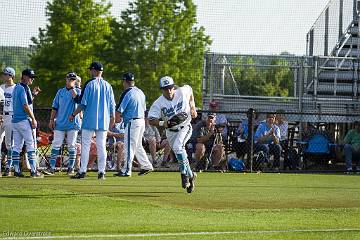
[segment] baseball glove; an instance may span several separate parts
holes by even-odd
[[[167,122],[167,127],[170,128],[177,125],[182,123],[183,122],[187,120],[188,116],[189,115],[185,112],[181,112],[175,115],[170,119]]]

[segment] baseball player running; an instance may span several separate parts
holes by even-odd
[[[138,175],[142,176],[147,174],[153,170],[153,167],[142,145],[142,140],[145,129],[145,121],[144,117],[146,108],[145,96],[141,89],[137,88],[134,81],[134,74],[130,73],[125,73],[123,76],[123,86],[125,90],[121,95],[116,114],[118,119],[120,114],[122,116],[125,126],[124,144],[125,148],[125,160],[122,170],[113,176],[126,177],[130,177],[132,172],[132,162],[135,155],[141,167],[141,169]]]
[[[196,173],[192,172],[187,156],[185,145],[191,136],[192,132],[191,122],[191,118],[196,118],[197,114],[193,95],[192,88],[188,85],[175,89],[173,79],[168,76],[160,78],[160,87],[162,90],[162,95],[154,102],[149,111],[148,115],[150,124],[156,126],[165,127],[167,139],[169,140],[171,147],[174,152],[179,164],[179,169],[181,173],[181,182],[184,189],[186,188],[188,193],[194,192]]]
[[[5,134],[5,143],[7,151],[7,160],[3,176],[9,176],[12,163],[12,147],[13,143],[12,138],[12,123],[11,123],[13,112],[13,108],[12,97],[15,86],[14,79],[15,81],[15,70],[10,67],[6,67],[3,71],[3,78],[5,83],[0,86],[4,93],[4,98],[3,119],[3,123],[0,129],[0,147],[1,145]]]
[[[70,115],[69,120],[73,121],[76,115],[82,111],[83,111],[82,133],[81,158],[81,163],[79,172],[71,178],[76,179],[81,179],[85,177],[89,160],[89,153],[91,144],[91,140],[94,134],[96,135],[96,141],[98,165],[98,179],[105,179],[105,170],[107,153],[106,150],[106,142],[107,132],[109,128],[113,128],[114,124],[115,101],[112,87],[106,80],[102,78],[103,66],[100,62],[93,61],[88,69],[91,77],[93,77],[85,83],[79,99],[80,103],[74,113]]]
[[[60,155],[60,149],[63,143],[66,134],[66,139],[68,150],[69,156],[69,160],[67,174],[71,174],[73,171],[76,155],[76,142],[78,131],[80,128],[80,117],[78,116],[75,117],[74,121],[70,121],[68,117],[70,115],[74,112],[77,107],[77,100],[80,96],[81,91],[79,88],[75,88],[75,83],[77,79],[77,74],[73,72],[69,72],[66,76],[66,86],[58,91],[53,101],[52,108],[49,125],[50,129],[54,130],[54,138],[52,144],[51,157],[50,162],[50,166],[48,170],[44,172],[45,174],[52,175],[55,173],[56,158]]]
[[[22,73],[21,82],[16,84],[13,93],[13,117],[12,121],[13,127],[13,136],[14,144],[12,153],[14,169],[14,177],[24,177],[20,170],[19,163],[20,165],[20,153],[25,141],[29,165],[30,163],[30,176],[34,178],[43,177],[37,170],[36,155],[36,134],[35,130],[37,126],[37,122],[33,113],[33,96],[31,92],[29,87],[37,77],[35,73],[32,69],[25,69]]]

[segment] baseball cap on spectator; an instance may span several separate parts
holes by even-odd
[[[37,76],[33,70],[31,69],[27,69],[23,70],[22,74],[23,76],[27,76],[31,78],[37,78]]]
[[[163,76],[165,77],[160,78],[160,88],[163,89],[169,89],[174,87],[174,81],[172,77],[168,76]]]
[[[66,78],[73,80],[76,80],[77,78],[77,74],[74,72],[68,72],[66,76]]]
[[[88,69],[94,69],[98,71],[103,71],[103,66],[100,62],[94,61],[90,64],[90,65]]]
[[[3,74],[6,74],[13,77],[15,76],[15,70],[14,69],[10,67],[6,67],[3,71]]]
[[[135,79],[135,77],[133,73],[129,72],[125,73],[123,75],[123,80],[130,81],[134,81]]]

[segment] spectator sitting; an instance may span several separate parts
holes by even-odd
[[[161,139],[160,133],[156,127],[149,124],[149,121],[147,117],[145,120],[145,129],[143,137],[145,143],[148,144],[150,153],[152,160],[152,164],[155,165],[157,164],[156,159],[156,152],[161,149],[164,149],[164,152],[162,160],[162,166],[168,167],[167,166],[167,164],[171,150],[170,144],[169,143],[167,139]]]
[[[124,139],[125,127],[121,117],[119,117],[120,121],[121,122],[116,122],[113,128],[108,130],[107,135],[108,140],[107,144],[110,146],[114,146],[116,150],[117,155],[116,156],[116,160],[112,163],[114,163],[116,167],[116,171],[120,171],[122,167],[124,160]]]
[[[282,110],[277,110],[275,118],[275,124],[279,127],[280,131],[280,144],[282,148],[284,151],[284,162],[287,162],[288,160],[288,123],[285,119],[284,115],[285,111],[281,109]],[[286,163],[286,165],[289,165],[289,163]]]
[[[93,170],[95,168],[94,166],[97,159],[97,151],[96,140],[96,136],[94,135],[91,140],[90,150],[89,155],[89,159],[87,168],[90,170]]]
[[[257,129],[254,136],[255,140],[255,152],[260,152],[261,150],[264,154],[266,162],[269,162],[269,155],[272,154],[274,155],[274,162],[273,164],[274,170],[278,170],[280,165],[280,161],[281,147],[279,142],[281,137],[280,135],[280,131],[279,127],[275,125],[275,116],[272,114],[267,114],[266,121],[261,123]]]
[[[235,148],[237,158],[243,158],[247,152],[247,143],[246,141],[248,137],[248,119],[246,118],[242,120],[239,125],[236,132],[237,137],[237,141],[234,144],[234,150]],[[256,130],[259,124],[259,114],[256,112],[255,111],[253,126],[254,124],[254,130]]]
[[[356,169],[357,173],[360,173],[360,122],[355,120],[354,124],[354,128],[349,131],[346,135],[342,142],[345,144],[344,147],[345,160],[346,164],[346,169],[347,173],[351,173],[352,171],[352,161],[353,159],[357,159],[357,164]]]
[[[288,133],[288,123],[289,122],[285,121],[284,115],[285,111],[283,110],[278,110],[276,113],[275,120],[275,124],[279,127],[280,131],[280,145],[281,143],[283,147],[283,144],[287,141]]]
[[[217,113],[220,109],[219,103],[215,101],[211,101],[209,104],[210,110],[212,112],[216,112],[216,125],[219,131],[221,132],[223,141],[224,140],[227,139],[227,134],[228,130],[227,125],[228,125],[228,121],[225,115],[226,114],[223,114]]]
[[[192,142],[196,143],[195,148],[195,158],[197,165],[197,170],[207,170],[208,164],[212,164],[212,168],[216,169],[220,169],[219,163],[224,159],[224,148],[222,142],[220,131],[216,127],[216,113],[209,113],[206,120],[199,122],[195,127],[192,137]],[[208,160],[204,159],[205,155],[210,155]]]

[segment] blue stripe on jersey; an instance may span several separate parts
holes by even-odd
[[[13,93],[13,117],[12,122],[15,123],[28,119],[28,116],[23,107],[25,105],[29,105],[29,106],[32,111],[32,95],[30,89],[27,85],[22,83],[18,83],[15,87]]]
[[[93,130],[98,130],[107,131],[109,128],[110,116],[114,116],[115,108],[115,102],[114,97],[113,90],[110,84],[105,80],[101,78],[95,78],[88,81],[84,87],[81,99],[81,106],[84,112],[83,118],[82,129]]]
[[[131,137],[130,133],[131,127],[131,121],[128,126],[127,141],[127,157],[126,162],[127,160],[126,165],[126,170],[125,174],[128,174],[130,170],[130,165],[132,161],[132,159],[130,159],[131,142]],[[136,149],[132,149],[135,151],[136,151]]]
[[[58,91],[53,101],[52,108],[56,110],[57,112],[55,129],[61,131],[76,130],[80,129],[80,115],[79,113],[71,123],[69,120],[69,116],[74,112],[77,107],[77,105],[72,95],[72,89],[68,89],[65,87]],[[80,95],[80,89],[77,88],[75,89],[78,95]]]
[[[117,111],[121,113],[123,118],[124,123],[127,124],[131,119],[136,118],[144,118],[146,107],[145,96],[141,89],[140,89],[136,87],[132,87],[133,91],[128,91],[123,98],[119,107]]]

